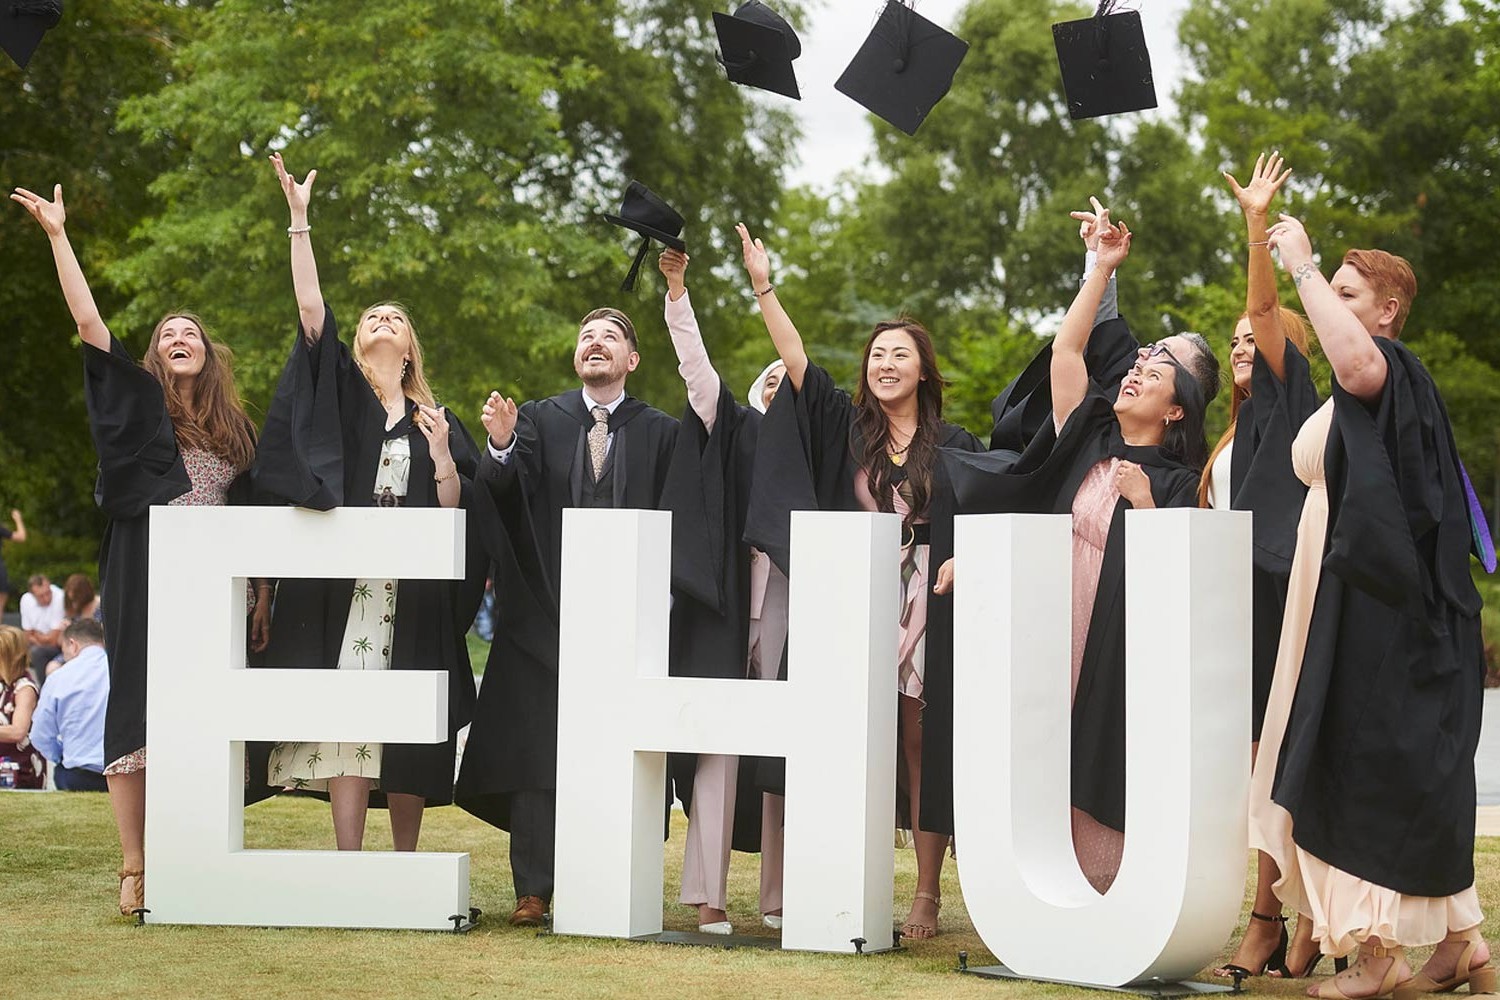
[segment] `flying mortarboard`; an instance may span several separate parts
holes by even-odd
[[[1071,118],[1083,119],[1158,107],[1151,66],[1140,15],[1138,11],[1112,12],[1117,0],[1101,0],[1094,17],[1052,25],[1054,40]]]
[[[737,8],[732,15],[715,11],[713,17],[720,48],[717,58],[725,67],[728,78],[732,83],[759,88],[801,100],[792,63],[801,53],[800,41],[790,25],[778,14],[759,0],[749,0]]]
[[[25,69],[46,31],[57,25],[61,20],[63,9],[62,0],[0,0],[0,46],[20,68]]]
[[[888,0],[871,32],[837,82],[835,88],[908,135],[914,135],[926,116],[950,89],[955,72],[967,53],[969,44],[917,14],[901,0]]]
[[[684,223],[683,217],[637,180],[630,180],[618,215],[605,214],[603,218],[614,224],[641,234],[643,238],[626,278],[621,287],[621,291],[632,291],[637,275],[654,239],[676,250],[685,250],[685,244],[680,236]]]

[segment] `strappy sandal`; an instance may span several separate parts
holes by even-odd
[[[938,930],[936,916],[933,925],[915,923],[909,919],[903,924],[900,932],[902,937],[917,940],[931,939],[937,936]],[[919,890],[913,895],[917,899],[924,899],[933,903],[936,911],[940,912],[941,906],[941,896]]]
[[[119,910],[122,915],[129,916],[135,915],[136,911],[144,908],[144,873],[142,869],[129,869],[121,868],[118,873],[120,881],[120,899]],[[135,879],[133,890],[127,898],[126,885],[126,879]]]
[[[1373,946],[1367,947],[1361,944],[1360,957],[1381,958],[1391,957],[1392,961],[1375,993],[1355,998],[1350,997],[1342,991],[1336,976],[1328,978],[1318,985],[1315,993],[1309,995],[1325,1000],[1379,1000],[1379,998],[1392,997],[1398,988],[1397,977],[1404,958],[1404,952],[1402,946]],[[1417,977],[1411,977],[1399,984],[1403,991],[1410,985],[1416,981]]]
[[[1483,939],[1477,928],[1472,928],[1465,939],[1466,945],[1455,966],[1455,973],[1450,979],[1435,981],[1424,972],[1420,972],[1394,992],[1395,1000],[1415,1000],[1424,994],[1450,992],[1467,982],[1470,995],[1495,993],[1496,969],[1488,963],[1477,968],[1470,968],[1472,957]]]
[[[1267,915],[1252,911],[1250,917],[1264,922],[1280,924],[1278,941],[1273,950],[1257,969],[1252,970],[1245,967],[1230,963],[1212,970],[1212,975],[1221,978],[1232,978],[1238,980],[1271,972],[1285,977],[1289,975],[1286,964],[1286,958],[1289,945],[1289,938],[1286,925],[1289,917],[1282,915]]]

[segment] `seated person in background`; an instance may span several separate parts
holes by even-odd
[[[38,702],[38,686],[28,673],[28,644],[24,633],[16,627],[0,625],[0,787],[38,789],[45,786],[45,762],[30,744],[28,736],[34,711]]]
[[[101,601],[87,575],[76,572],[67,578],[63,587],[63,602],[64,616],[60,625],[64,628],[73,621],[89,618],[102,622]],[[58,655],[48,662],[45,669],[45,675],[49,676],[63,665],[65,661],[60,651]]]
[[[17,543],[23,543],[28,539],[22,515],[18,509],[12,509],[11,514],[13,528],[0,523],[0,543],[7,540]],[[0,616],[4,615],[10,595],[10,583],[3,556],[3,552],[0,552]]]
[[[30,666],[34,677],[41,683],[47,663],[59,654],[64,612],[64,592],[41,573],[31,577],[28,582],[28,593],[22,595],[20,602],[21,625],[30,645]]]
[[[64,629],[61,641],[66,664],[51,677],[41,694],[31,727],[31,740],[36,749],[55,764],[55,783],[58,790],[107,791],[107,786],[104,776],[104,721],[109,692],[109,674],[102,625],[89,617],[72,623]]]

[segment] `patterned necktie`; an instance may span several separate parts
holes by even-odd
[[[607,448],[609,412],[604,406],[595,406],[591,410],[595,423],[588,433],[587,438],[594,480],[597,482],[601,476],[605,461]]]

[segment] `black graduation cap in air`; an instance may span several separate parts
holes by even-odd
[[[1142,110],[1158,107],[1149,55],[1139,11],[1112,13],[1117,0],[1102,0],[1092,18],[1053,24],[1053,34],[1070,115],[1074,120]]]
[[[732,15],[715,11],[713,17],[720,48],[717,60],[725,66],[728,79],[734,83],[770,91],[800,100],[800,94],[791,62],[801,55],[800,41],[790,25],[778,14],[759,0],[749,0],[737,8]]]
[[[25,69],[46,32],[60,22],[63,11],[62,0],[0,0],[0,46],[20,68]]]
[[[901,0],[888,0],[871,32],[837,82],[835,88],[908,135],[914,135],[926,116],[950,89],[955,72],[967,53],[969,44],[916,13]]]
[[[621,291],[632,291],[640,267],[649,251],[653,238],[676,250],[685,250],[685,242],[679,237],[685,222],[683,217],[658,196],[638,181],[631,180],[625,193],[619,215],[605,214],[604,218],[615,225],[640,233],[644,237],[622,286]]]

